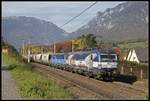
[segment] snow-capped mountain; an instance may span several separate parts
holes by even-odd
[[[127,2],[120,4],[113,8],[109,8],[107,9],[103,12],[97,12],[97,15],[92,19],[85,25],[80,28],[76,31],[72,33],[72,36],[78,36],[82,34],[87,34],[89,33],[102,36],[106,39],[112,39],[116,40],[129,39],[144,38],[148,38],[148,22],[149,24],[148,17],[149,19],[148,12],[148,2],[136,1],[138,2]]]

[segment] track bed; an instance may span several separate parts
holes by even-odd
[[[115,84],[111,82],[106,82],[97,80],[87,77],[73,73],[58,69],[50,67],[51,66],[46,66],[41,64],[35,63],[30,63],[34,66],[34,70],[40,72],[45,75],[50,79],[62,86],[70,92],[74,97],[74,99],[100,99],[98,100],[113,99],[115,100],[120,99],[144,99],[142,95],[143,92],[139,90],[131,88],[132,87],[126,87],[121,85]]]

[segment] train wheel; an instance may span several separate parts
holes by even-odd
[[[76,73],[76,69],[73,69],[72,73]]]
[[[94,77],[93,73],[89,73],[89,77],[92,78]]]

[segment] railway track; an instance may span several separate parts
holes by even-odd
[[[42,74],[48,74],[47,77],[60,85],[61,83],[61,87],[62,86],[69,91],[70,91],[74,98],[75,99],[108,99],[106,98],[105,98],[102,96],[86,88],[79,85],[73,81],[69,79],[64,77],[64,76],[59,75],[52,72],[48,72],[50,71],[48,70],[47,69],[42,67],[43,68],[35,68],[38,72],[42,72]]]
[[[142,93],[143,92],[132,88],[131,88],[119,85],[117,85],[113,83],[100,81],[90,78],[76,74],[69,72],[58,69],[52,68],[50,66],[46,66],[41,64],[35,63],[31,63],[34,67],[34,69],[39,71],[45,74],[51,79],[60,84],[64,86],[63,87],[72,93],[75,97],[75,98],[80,99],[98,99],[102,100],[107,99],[112,99],[116,100],[121,99],[143,99]]]

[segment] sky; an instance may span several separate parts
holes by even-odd
[[[65,23],[72,18],[77,15],[89,6],[94,3],[94,1],[90,2],[69,2],[31,2],[18,2],[12,1],[14,2],[3,1],[2,4],[2,17],[11,16],[20,16],[35,17],[43,20],[50,21],[55,24],[59,27],[63,25]],[[82,14],[82,15],[75,19],[71,22],[63,27],[61,28],[68,32],[72,32],[76,30],[82,26],[88,23],[88,21],[95,17],[97,12],[99,11],[103,12],[104,11],[108,8],[112,8],[121,3],[123,2],[113,1],[115,2],[110,1],[106,2],[102,1],[101,2],[99,1],[92,7]]]

